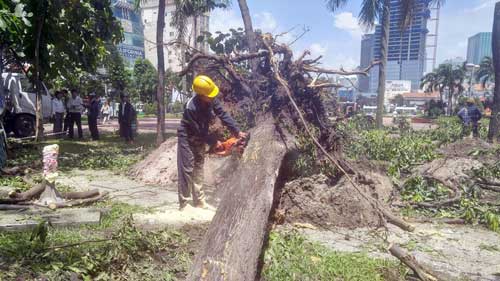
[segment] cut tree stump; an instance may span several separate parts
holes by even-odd
[[[282,163],[287,150],[283,141],[278,134],[272,117],[270,116],[251,131],[251,140],[242,157],[238,166],[228,177],[224,185],[224,193],[218,209],[202,242],[202,246],[196,256],[187,280],[208,280],[212,281],[221,280],[255,280],[259,273],[259,263],[262,251],[267,238],[269,218],[272,210],[275,188]]]

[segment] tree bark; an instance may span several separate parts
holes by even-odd
[[[492,142],[499,137],[500,133],[500,2],[497,2],[495,6],[492,41],[493,58],[493,63],[495,75],[495,86],[491,118],[488,136],[488,140]]]
[[[415,257],[410,254],[405,250],[399,246],[395,244],[390,246],[389,251],[393,256],[397,258],[406,265],[413,270],[416,275],[423,281],[437,281],[438,279],[428,272],[428,270],[421,265],[416,261]]]
[[[260,267],[261,253],[266,242],[269,229],[268,221],[272,212],[275,192],[281,192],[279,188],[275,190],[278,180],[278,176],[286,151],[286,146],[277,132],[272,116],[267,116],[251,133],[252,138],[242,157],[238,166],[225,182],[222,188],[225,192],[214,217],[204,238],[200,249],[190,270],[187,280],[203,280],[207,281],[224,280],[255,280],[260,274]]]
[[[36,38],[34,59],[35,77],[35,81],[34,85],[36,90],[36,105],[35,109],[36,113],[36,126],[35,141],[39,141],[43,139],[43,114],[42,93],[43,87],[41,81],[42,72],[40,68],[40,53],[41,37],[44,23],[45,19],[45,0],[42,0],[40,5],[42,5],[41,9],[42,13],[38,17],[36,22],[37,22]]]
[[[238,2],[240,9],[244,25],[245,31],[250,53],[254,53],[257,52],[257,46],[251,18],[249,9],[246,0],[238,0]],[[257,67],[257,64],[255,60],[250,60],[250,63],[252,71],[255,72]]]
[[[376,124],[379,129],[383,127],[384,104],[385,98],[386,69],[387,62],[388,42],[389,37],[390,19],[390,0],[385,0],[383,9],[382,18],[382,22],[381,26],[382,30],[381,47],[381,54],[379,68],[379,76],[378,87],[376,120]]]
[[[159,0],[159,4],[157,24],[157,35],[156,33],[157,42],[158,71],[157,103],[157,136],[156,143],[158,147],[164,141],[165,127],[165,104],[164,93],[165,89],[164,85],[165,75],[165,66],[164,55],[163,36],[165,24],[165,0]]]

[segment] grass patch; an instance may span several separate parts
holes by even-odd
[[[0,280],[70,280],[72,276],[80,278],[79,280],[181,280],[185,277],[190,264],[192,252],[189,248],[192,243],[188,235],[179,230],[164,229],[160,231],[150,232],[142,231],[133,225],[130,214],[148,210],[143,208],[122,203],[110,204],[105,202],[99,204],[110,207],[110,211],[105,215],[100,226],[85,226],[70,228],[53,228],[43,221],[32,232],[0,233]]]
[[[401,270],[396,263],[384,260],[370,258],[363,254],[345,253],[331,251],[320,245],[306,241],[305,238],[295,232],[282,233],[272,232],[270,238],[270,243],[265,255],[265,262],[263,274],[265,280],[271,281],[294,280],[361,280],[371,280],[375,281],[380,280],[399,280],[402,275]],[[392,279],[387,276],[388,272],[392,272]]]

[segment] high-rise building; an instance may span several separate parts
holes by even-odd
[[[480,64],[483,58],[487,56],[492,57],[492,32],[481,32],[473,36],[468,39],[467,59],[467,63]]]
[[[420,80],[423,76],[426,65],[426,54],[427,22],[430,17],[429,0],[417,0],[415,3],[415,10],[411,25],[402,33],[400,28],[401,12],[400,0],[391,0],[390,15],[390,23],[387,55],[386,76],[386,80],[407,80],[411,81],[412,90],[418,90],[420,85]],[[376,25],[373,38],[372,61],[381,59],[382,29],[380,25]],[[369,79],[369,92],[376,92],[378,85],[378,66],[371,69]],[[368,54],[364,54],[362,58],[370,56]]]
[[[177,42],[178,34],[176,29],[172,24],[172,19],[176,8],[174,0],[166,0],[165,19],[165,26],[163,35],[165,60],[165,69],[170,69],[175,72],[182,70],[182,48],[177,44],[171,44]],[[145,57],[157,68],[157,52],[156,35],[158,12],[158,0],[148,0],[141,3],[141,9],[144,28],[145,46]],[[205,14],[196,18],[196,25],[194,18],[189,18],[187,22],[186,33],[184,40],[190,47],[196,48],[204,52],[208,52],[208,44],[196,42],[196,37],[200,36],[204,32],[209,30],[209,15]],[[196,27],[196,33],[194,29],[194,26]]]
[[[118,50],[127,63],[129,67],[132,67],[137,58],[144,58],[145,53],[144,50],[144,45],[143,26],[142,26],[140,13],[136,11],[134,4],[134,0],[112,0],[112,10],[115,17],[120,20],[124,33],[124,40],[117,46]]]
[[[361,43],[360,66],[361,68],[365,68],[369,66],[373,59],[373,48],[374,34],[365,34],[367,35],[363,35]],[[369,92],[370,90],[370,82],[369,77],[364,76],[360,75],[358,79],[359,83],[359,90],[362,92]]]

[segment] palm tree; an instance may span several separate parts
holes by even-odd
[[[441,101],[443,100],[444,92],[448,89],[448,113],[451,114],[453,109],[453,98],[461,94],[464,90],[463,83],[465,79],[466,72],[463,66],[459,67],[454,66],[451,64],[442,64],[437,67],[434,72],[428,73],[422,78],[421,86],[426,92],[439,90]]]
[[[402,14],[400,24],[401,30],[405,30],[409,26],[414,15],[414,11],[418,0],[400,0],[396,3],[391,3],[391,0],[363,0],[361,6],[361,10],[358,17],[361,25],[369,28],[373,28],[377,19],[380,23],[382,34],[381,43],[380,62],[378,66],[379,72],[379,79],[378,86],[376,122],[378,128],[382,128],[383,124],[384,105],[385,95],[386,72],[387,56],[390,22],[390,9],[392,4],[400,5]],[[326,0],[328,8],[333,12],[351,1],[348,0]],[[432,5],[440,5],[444,4],[445,0],[433,0],[429,2]]]
[[[500,2],[497,2],[495,6],[494,16],[493,31],[492,45],[493,55],[493,71],[495,79],[495,86],[493,102],[492,111],[492,118],[491,118],[488,136],[489,141],[492,141],[499,136],[500,130]]]
[[[437,91],[441,92],[440,93],[440,100],[442,101],[443,99],[442,92],[440,88],[440,84],[438,78],[437,73],[433,72],[430,72],[425,75],[421,80],[420,88],[424,90],[427,93],[431,93]]]
[[[489,81],[494,81],[495,77],[495,71],[494,69],[492,57],[488,56],[484,57],[480,64],[480,68],[476,74],[476,79],[482,83],[482,84],[484,88]]]

